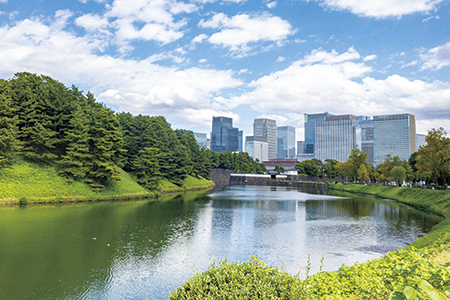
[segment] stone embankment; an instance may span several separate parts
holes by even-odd
[[[277,175],[255,174],[238,174],[234,173],[230,170],[214,169],[211,173],[210,178],[218,187],[222,187],[232,185],[245,185],[268,186],[280,186],[300,188],[303,192],[327,193],[327,184],[324,183],[322,178],[302,175]]]

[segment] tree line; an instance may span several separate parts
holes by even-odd
[[[140,115],[134,116],[129,113],[116,113],[103,104],[97,102],[93,94],[89,92],[85,94],[75,86],[67,87],[62,83],[47,76],[24,72],[15,74],[10,80],[0,79],[0,168],[10,165],[12,156],[19,155],[25,159],[57,165],[61,175],[72,181],[83,181],[89,184],[93,190],[100,191],[105,189],[110,180],[120,180],[118,166],[132,174],[140,184],[150,189],[156,189],[161,178],[167,179],[178,185],[187,175],[208,178],[212,168],[228,168],[237,172],[250,173],[260,173],[266,171],[264,165],[254,160],[246,153],[215,153],[206,149],[200,149],[192,133],[181,130],[173,130],[164,118],[160,116],[153,117]]]
[[[306,160],[301,162],[295,166],[299,173],[311,176],[317,176],[321,177],[325,176],[330,178],[341,177],[348,181],[375,182],[384,182],[388,181],[395,182],[400,185],[404,181],[415,182],[424,181],[428,184],[432,184],[443,185],[450,184],[450,139],[443,128],[429,130],[426,139],[426,145],[420,147],[418,151],[412,154],[408,160],[403,160],[396,156],[387,155],[384,162],[375,167],[375,166],[367,162],[368,156],[366,153],[358,149],[353,149],[347,161],[342,163],[332,159],[327,159],[323,162],[317,159]]]

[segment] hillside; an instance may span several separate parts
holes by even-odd
[[[12,159],[11,166],[0,169],[0,203],[5,204],[17,204],[21,202],[30,204],[35,203],[69,202],[80,201],[117,200],[135,198],[155,197],[157,195],[148,191],[142,187],[131,178],[129,174],[117,167],[117,171],[120,175],[120,181],[108,181],[107,189],[101,192],[94,192],[86,183],[75,181],[71,183],[66,179],[58,175],[58,169],[54,166],[49,164],[28,162],[18,157]]]

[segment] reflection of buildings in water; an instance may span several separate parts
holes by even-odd
[[[294,222],[297,220],[297,213],[299,205],[299,201],[287,201],[265,200],[258,201],[254,201],[254,207],[257,211],[255,215],[254,223],[256,227],[262,226],[273,225],[281,223],[285,223]]]

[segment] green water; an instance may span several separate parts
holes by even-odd
[[[231,187],[220,191],[191,193],[160,201],[140,201],[4,208],[0,208],[0,299],[167,299],[169,292],[192,276],[194,266],[199,271],[205,270],[213,260],[246,261],[254,253],[269,265],[280,267],[284,261],[286,271],[294,273],[305,267],[307,254],[312,253],[312,263],[320,261],[321,254],[325,252],[325,269],[335,270],[344,262],[348,264],[378,257],[389,251],[403,247],[439,222],[439,218],[398,205],[371,198],[336,198],[323,195],[311,195],[285,188],[255,187]]]

